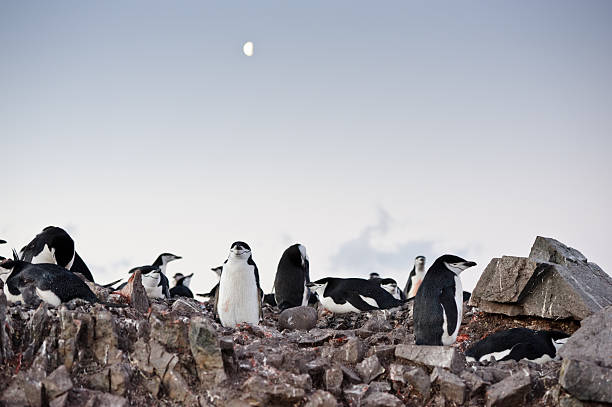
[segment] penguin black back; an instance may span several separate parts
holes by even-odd
[[[191,275],[179,277],[177,281],[175,286],[170,289],[170,297],[183,297],[194,298],[192,291],[189,288],[189,283],[193,275],[194,274],[189,274]]]
[[[71,268],[70,267],[70,271],[75,272],[77,272],[81,274],[88,280],[92,282],[94,282],[94,280],[93,276],[91,272],[83,260],[75,250],[75,254],[74,261]]]
[[[281,257],[278,265],[274,283],[275,300],[278,307],[281,311],[288,308],[304,305],[308,304],[309,291],[305,284],[310,283],[309,272],[309,260],[304,246],[300,244],[294,244],[285,250]]]
[[[54,263],[65,268],[70,268],[74,257],[74,242],[67,232],[61,228],[53,226],[46,226],[41,233],[36,235],[34,239],[21,249],[21,259],[30,263]]]

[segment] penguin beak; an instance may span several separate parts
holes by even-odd
[[[467,268],[472,267],[477,265],[477,263],[476,262],[468,261],[469,262],[464,262],[464,266]]]

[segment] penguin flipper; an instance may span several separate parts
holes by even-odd
[[[358,293],[354,292],[346,292],[344,298],[354,307],[362,311],[370,311],[380,309],[371,305],[364,301]]]
[[[457,310],[457,305],[455,301],[455,291],[454,286],[449,286],[443,287],[440,297],[440,302],[444,308],[444,312],[446,316],[447,326],[447,333],[449,336],[453,334],[457,326],[458,313]]]

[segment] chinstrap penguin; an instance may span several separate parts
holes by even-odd
[[[466,269],[476,265],[476,262],[467,261],[457,256],[451,255],[443,255],[436,260],[428,270],[414,299],[413,315],[416,345],[452,345],[455,341],[461,324],[463,308],[463,293],[461,281],[459,274]]]
[[[194,297],[192,292],[189,288],[190,281],[193,276],[193,273],[189,275],[185,276],[181,273],[176,273],[173,277],[175,281],[175,286],[170,289],[170,293],[171,297],[185,297],[192,298]]]
[[[131,274],[139,268],[142,274],[142,282],[149,298],[170,298],[169,281],[165,274],[165,271],[168,263],[175,260],[181,259],[182,257],[169,253],[161,253],[151,265],[140,266],[132,268],[129,272]],[[126,284],[125,282],[116,289],[121,290]]]
[[[308,305],[309,294],[309,290],[305,285],[310,282],[309,273],[309,259],[304,246],[300,244],[294,244],[285,250],[281,257],[278,265],[274,283],[275,300],[278,307],[281,311],[289,308]]]
[[[261,293],[258,269],[252,258],[251,248],[246,243],[239,241],[231,245],[229,256],[224,264],[219,283],[215,308],[221,324],[225,327],[233,327],[241,323],[258,324],[262,314],[261,303]]]
[[[391,294],[381,287],[379,281],[354,278],[340,278],[328,277],[306,284],[317,296],[319,301],[324,308],[334,313],[341,313],[371,311],[378,309],[386,309],[401,306],[405,301],[395,299]]]
[[[509,330],[499,331],[475,343],[465,351],[466,360],[472,362],[479,361],[477,362],[490,361],[493,357],[496,361],[513,360],[518,361],[522,359],[526,359],[536,363],[544,363],[555,358],[559,349],[567,340],[569,335],[560,331],[540,331],[523,328],[514,328]]]
[[[407,299],[408,298],[413,298],[418,290],[426,273],[425,266],[426,260],[425,256],[417,256],[415,259],[415,263],[411,272],[410,273],[404,289],[403,291]]]
[[[371,272],[369,275],[369,279],[372,280],[379,280],[380,278],[380,277],[379,273],[375,272]]]

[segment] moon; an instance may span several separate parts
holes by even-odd
[[[253,42],[249,41],[243,45],[243,51],[245,55],[250,57],[251,56],[253,55],[254,47]]]

